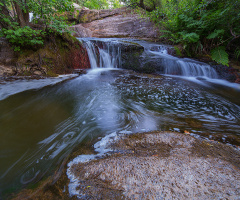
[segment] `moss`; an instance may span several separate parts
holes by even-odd
[[[132,42],[128,41],[121,41],[127,44],[133,44],[131,45],[142,46],[137,43]]]
[[[58,75],[52,71],[50,69],[48,72],[47,70],[46,76],[51,77],[57,77]]]
[[[81,16],[80,20],[79,18],[79,23],[86,23],[88,20],[87,15],[82,15],[84,16]]]
[[[177,56],[182,57],[183,55],[181,52],[180,48],[178,46],[174,46],[174,50],[175,50]]]
[[[86,51],[83,47],[79,40],[69,34],[66,33],[62,34],[53,34],[46,38],[45,43],[43,47],[37,50],[24,50],[18,57],[16,66],[26,66],[26,68],[30,69],[33,67],[38,68],[48,76],[56,76],[56,74],[60,74],[71,73],[74,68],[80,68],[85,69],[90,67],[88,56]],[[29,71],[28,69],[24,71]],[[34,75],[30,73],[29,75]],[[22,69],[21,72],[22,74]]]

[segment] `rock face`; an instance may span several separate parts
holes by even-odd
[[[125,8],[114,9],[98,10],[90,10],[85,8],[81,10],[80,10],[78,18],[78,22],[81,23],[86,23],[101,19],[112,16],[120,14],[128,13],[129,11]]]
[[[94,198],[103,199],[107,197],[111,199],[217,199],[221,198],[232,199],[236,199],[240,196],[239,187],[240,182],[239,169],[239,152],[231,147],[214,142],[199,140],[187,135],[176,133],[151,133],[147,134],[137,134],[128,136],[124,136],[118,142],[114,142],[111,147],[115,153],[105,158],[77,164],[71,166],[71,170],[79,184],[77,188],[79,196],[88,199]]]
[[[117,37],[130,38],[149,39],[153,40],[158,39],[159,33],[158,29],[151,23],[148,19],[142,18],[137,14],[131,13],[131,11],[126,8],[120,8],[122,9],[102,10],[90,10],[84,9],[80,10],[76,21],[80,23],[81,26],[81,32],[75,29],[80,25],[72,26],[75,31],[74,36],[79,37],[97,37],[102,38]],[[85,29],[82,28],[83,26]]]
[[[84,27],[80,24],[76,25],[72,26],[71,25],[70,30],[75,31],[71,34],[75,37],[92,37],[92,31]]]
[[[106,18],[88,23],[83,24],[82,23],[83,27],[87,28],[92,31],[92,36],[94,37],[98,37],[102,38],[107,37],[118,37],[146,39],[153,39],[151,40],[157,39],[159,35],[158,31],[150,21],[146,19],[139,18],[139,15],[135,14],[129,14],[125,15],[119,15]]]
[[[3,77],[13,74],[13,70],[12,67],[8,66],[0,65],[0,77],[3,76]]]

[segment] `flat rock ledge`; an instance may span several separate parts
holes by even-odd
[[[100,159],[94,160],[84,163],[73,164],[70,169],[72,173],[78,181],[78,187],[76,188],[79,194],[77,198],[84,199],[239,199],[240,195],[240,155],[239,151],[231,146],[212,141],[197,139],[189,135],[178,133],[164,132],[152,132],[152,133],[125,135],[109,146],[114,150],[112,154]]]
[[[213,141],[205,140],[193,137],[187,134],[168,132],[158,132],[141,133],[129,135],[119,134],[116,140],[110,138],[107,143],[103,144],[104,148],[113,150],[104,157],[96,158],[94,150],[91,141],[81,145],[72,153],[69,158],[66,158],[54,175],[41,183],[34,189],[25,189],[13,197],[14,200],[27,199],[36,200],[55,199],[59,200],[72,199],[128,199],[201,199],[239,199],[240,195],[240,153],[239,149],[232,146]],[[80,163],[76,163],[67,168],[67,163],[78,156],[77,155],[95,157],[95,160]],[[70,192],[72,183],[67,176],[66,171],[70,171],[74,178],[74,182],[78,184],[74,186],[75,196]]]

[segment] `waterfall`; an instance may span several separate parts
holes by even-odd
[[[86,38],[81,38],[80,41],[82,41],[84,46],[86,47],[88,53],[91,66],[92,69],[101,68],[117,68],[121,66],[121,50],[119,46],[118,48],[115,41],[109,41],[109,39],[93,40]]]
[[[191,77],[195,77],[202,76],[212,78],[218,78],[217,72],[209,65],[208,64],[195,62],[192,60],[176,59],[163,59],[162,63],[163,67],[163,74],[176,75]]]
[[[160,46],[156,46],[149,48],[148,52],[155,55],[155,58],[161,58],[161,60],[159,64],[161,66],[159,72],[160,70],[161,74],[175,75],[191,77],[197,77],[202,76],[210,78],[218,78],[218,75],[214,68],[213,68],[209,65],[205,63],[200,62],[190,59],[178,58],[168,54],[168,50],[166,46],[165,47],[162,45],[158,45]]]
[[[135,43],[144,47],[144,53],[138,57],[133,59],[139,60],[139,66],[133,67],[136,69],[141,68],[144,63],[155,62],[155,68],[157,73],[162,74],[192,77],[199,77],[199,76],[211,78],[218,78],[218,74],[209,64],[203,63],[190,59],[178,58],[174,56],[170,55],[175,50],[170,46],[157,44],[144,41],[128,39],[106,38],[78,38],[83,44],[86,48],[88,53],[91,66],[92,69],[101,68],[123,68],[129,69],[129,67],[124,65],[122,61],[124,59],[125,63],[128,63],[128,60],[131,60],[133,55],[131,51],[127,52],[123,49],[127,45],[132,45]]]
[[[84,40],[83,43],[85,47],[87,50],[90,63],[92,69],[94,69],[98,68],[98,65],[99,67],[97,60],[98,62],[98,55],[96,51],[97,50],[98,50],[100,49],[96,46],[90,41],[88,41]]]

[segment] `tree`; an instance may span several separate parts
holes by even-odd
[[[235,52],[235,58],[239,58],[240,52],[240,28],[239,24],[240,20],[240,1],[238,0],[179,0],[159,0],[160,2],[156,9],[146,15],[155,23],[156,23],[164,34],[164,35],[160,37],[172,44],[181,44],[183,50],[189,57],[201,55],[210,55],[212,59],[227,66],[229,61],[228,58],[230,56],[234,57]]]
[[[72,0],[0,0],[0,24],[2,28],[0,32],[0,36],[6,37],[14,46],[15,50],[20,50],[20,47],[39,44],[43,44],[43,37],[48,33],[52,31],[62,33],[63,31],[67,31],[67,25],[64,20],[65,19],[63,13],[72,10]],[[33,13],[34,18],[33,22],[29,22],[29,12]]]
[[[21,27],[27,26],[29,23],[29,18],[28,5],[27,0],[22,1],[20,0],[16,1],[2,0],[0,2],[0,9],[2,13],[0,16],[0,20],[1,26],[5,28],[9,27],[9,24],[5,22],[9,20],[12,22],[14,21],[18,22]],[[5,19],[7,18],[8,20]],[[11,7],[11,11],[10,9]]]
[[[149,12],[151,12],[155,10],[156,10],[157,7],[160,6],[161,2],[160,0],[123,0],[124,3],[131,7],[139,7]]]

